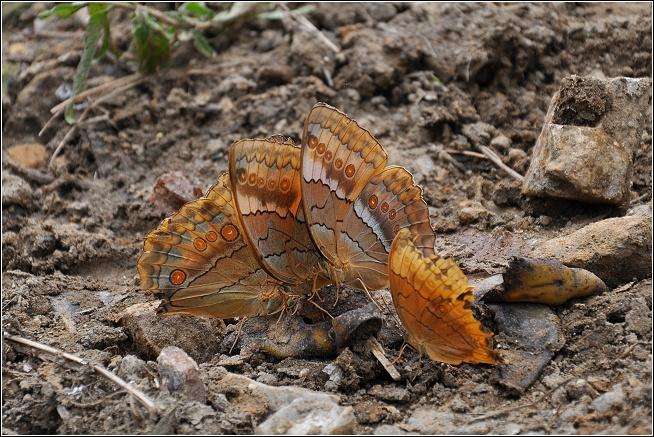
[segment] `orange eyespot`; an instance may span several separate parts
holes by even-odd
[[[256,174],[252,173],[251,173],[248,178],[248,181],[251,186],[252,184],[252,186],[256,184],[257,178]]]
[[[389,206],[388,203],[384,202],[383,202],[381,206],[381,210],[384,214],[385,213],[389,210]]]
[[[377,206],[378,204],[378,200],[377,196],[373,194],[373,195],[370,196],[368,200],[368,206],[372,209],[374,210]]]
[[[320,155],[321,155],[325,152],[326,148],[326,147],[324,143],[320,143],[317,147],[316,152]]]
[[[217,236],[216,232],[212,231],[208,231],[205,236],[208,241],[212,242],[216,241],[217,237]]]
[[[205,240],[199,237],[198,237],[194,240],[193,244],[195,248],[199,251],[203,251],[206,250],[207,246],[207,244]]]
[[[309,134],[308,145],[310,149],[314,149],[318,144],[318,139],[314,136]]]
[[[396,211],[395,209],[391,209],[388,214],[389,219],[393,221],[396,216]]]
[[[348,178],[352,178],[354,176],[355,172],[355,168],[353,164],[348,164],[345,169],[345,174]]]
[[[233,224],[229,223],[225,225],[224,225],[221,230],[221,235],[223,239],[229,242],[231,242],[237,239],[239,234],[238,230]]]
[[[271,191],[275,189],[276,181],[272,179],[270,179],[267,184],[269,190]]]
[[[343,164],[343,162],[341,158],[337,158],[334,163],[335,168],[338,170],[340,170],[342,168]]]
[[[284,192],[288,191],[290,187],[290,183],[288,179],[289,178],[284,177],[281,182],[280,185],[280,189]]]
[[[395,224],[393,228],[393,233],[396,234],[399,232],[400,228],[398,224]]]
[[[169,277],[169,279],[170,283],[177,286],[177,285],[181,285],[185,281],[186,277],[186,273],[181,270],[177,269],[173,271],[172,271]]]
[[[324,155],[324,159],[329,162],[332,158],[333,157],[333,153],[331,151],[327,150]]]
[[[265,186],[265,182],[263,178],[259,177],[257,181],[259,187],[263,188]]]

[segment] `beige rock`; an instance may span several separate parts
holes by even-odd
[[[533,255],[542,258],[554,258],[571,267],[579,267],[593,272],[611,287],[636,279],[651,277],[652,227],[650,218],[641,216],[627,216],[625,217],[611,218],[590,224],[568,235],[552,239],[541,244],[534,249]]]
[[[624,205],[629,203],[634,151],[640,140],[647,112],[651,83],[648,78],[635,79],[622,77],[606,80],[587,77],[572,76],[563,80],[561,88],[553,97],[540,135],[536,143],[529,168],[523,184],[523,193],[529,196],[543,196],[617,205]]]
[[[34,194],[32,189],[26,181],[19,177],[3,171],[2,178],[2,204],[3,208],[13,205],[17,205],[29,209],[34,205]]]
[[[182,314],[167,316],[162,316],[156,313],[157,301],[138,304],[126,308],[119,318],[119,323],[126,329],[136,348],[143,354],[153,357],[157,357],[165,346],[177,346],[185,351],[198,362],[203,362],[209,359],[218,351],[224,332],[220,320]]]
[[[356,421],[352,407],[348,406],[340,406],[338,396],[294,386],[270,386],[241,375],[226,372],[214,386],[214,390],[218,392],[229,393],[232,398],[232,406],[243,412],[248,412],[256,416],[262,416],[271,413],[265,420],[256,427],[256,434],[296,434],[300,435],[315,434],[346,434],[352,432]]]
[[[162,384],[161,388],[171,393],[180,392],[188,399],[197,401],[202,403],[206,402],[207,390],[202,380],[199,367],[196,362],[181,349],[173,345],[163,348],[157,359],[158,369]]]
[[[43,166],[47,161],[49,155],[44,146],[38,143],[26,143],[13,146],[7,149],[7,156],[21,166],[29,168],[38,168]]]

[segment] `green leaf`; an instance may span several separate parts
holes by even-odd
[[[189,15],[204,19],[210,19],[215,16],[215,12],[211,9],[206,6],[204,2],[186,2],[178,9],[188,15]]]
[[[199,31],[193,30],[194,45],[197,50],[206,57],[210,58],[214,55],[215,51],[205,36]]]
[[[106,14],[109,9],[109,5],[104,3],[89,3],[88,6],[89,14],[91,17]]]
[[[139,62],[139,70],[145,73],[153,73],[169,59],[171,54],[170,41],[167,33],[156,20],[144,11],[138,11],[133,20],[133,45],[136,56]]]
[[[92,61],[96,52],[98,42],[101,35],[104,24],[102,14],[91,15],[85,34],[84,43],[84,49],[74,77],[73,86],[73,96],[77,95],[84,90]],[[71,124],[75,122],[75,113],[72,104],[66,108],[65,117],[66,121]]]
[[[87,2],[74,2],[72,3],[65,3],[59,4],[51,8],[40,13],[38,17],[42,19],[55,15],[60,18],[67,18],[71,16],[79,10],[86,6],[87,6]]]

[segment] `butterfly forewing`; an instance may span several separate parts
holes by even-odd
[[[291,140],[274,137],[266,139],[241,140],[235,143],[230,150],[229,158],[231,181],[234,188],[236,204],[246,237],[254,249],[258,258],[265,269],[273,276],[287,284],[311,286],[313,277],[318,274],[321,255],[311,240],[301,204],[300,171],[300,148],[294,145]]]
[[[474,317],[471,308],[473,297],[465,276],[452,259],[442,258],[435,255],[426,258],[412,240],[411,233],[407,228],[400,231],[392,246],[389,261],[389,276],[391,293],[395,307],[408,335],[408,342],[420,352],[427,354],[431,359],[451,364],[459,364],[463,362],[492,364],[497,362],[497,357],[491,346],[492,335],[483,329],[480,322]]]
[[[324,256],[334,265],[340,265],[347,261],[348,249],[338,247],[341,243],[340,236],[343,218],[347,215],[353,203],[373,175],[384,169],[388,156],[382,147],[372,135],[343,113],[325,104],[319,103],[313,108],[305,121],[302,139],[302,192],[304,209],[311,236]]]
[[[266,273],[257,261],[251,249],[243,238],[243,231],[235,211],[228,174],[223,173],[216,184],[209,190],[206,196],[183,206],[175,215],[166,219],[146,237],[143,250],[137,264],[142,289],[158,294],[163,298],[161,309],[167,313],[183,312],[207,315],[223,318],[251,315],[266,314],[278,310],[283,301],[280,282]]]

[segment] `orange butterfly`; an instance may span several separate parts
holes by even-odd
[[[369,291],[390,286],[394,303],[407,330],[409,343],[434,359],[451,363],[470,362],[495,362],[489,343],[490,335],[483,332],[469,307],[472,298],[463,274],[452,261],[439,258],[434,251],[435,238],[422,192],[404,168],[386,165],[387,153],[375,138],[344,113],[319,102],[305,120],[301,150],[289,140],[276,137],[260,140],[241,140],[232,145],[229,158],[229,175],[223,174],[205,197],[190,203],[148,235],[138,265],[143,289],[161,294],[163,298],[162,309],[167,312],[187,312],[223,317],[271,314],[285,308],[289,297],[309,295],[328,283],[344,284]],[[423,280],[427,271],[431,280]]]

